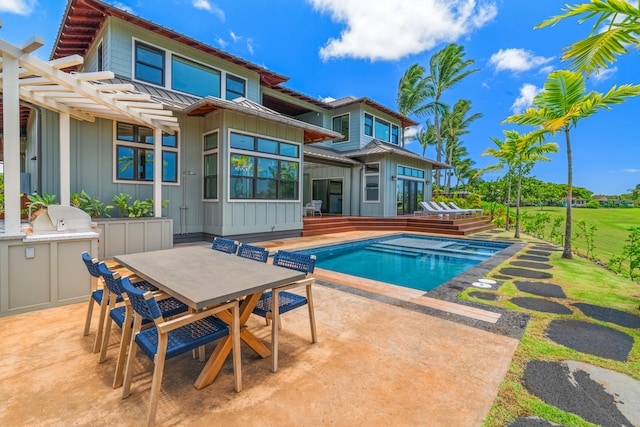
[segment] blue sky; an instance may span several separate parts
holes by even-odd
[[[461,98],[472,100],[472,112],[483,113],[462,139],[478,168],[494,163],[492,158],[479,156],[491,143],[489,137],[503,138],[502,129],[517,129],[524,133],[528,128],[499,124],[508,116],[527,107],[551,70],[566,67],[559,59],[562,48],[587,36],[591,28],[590,22],[580,25],[574,20],[538,30],[532,28],[546,18],[561,13],[562,1],[471,0],[121,0],[108,2],[142,17],[290,77],[286,86],[316,98],[339,98],[350,95],[368,97],[395,110],[398,81],[408,66],[416,62],[426,66],[432,54],[452,42],[464,45],[467,56],[479,71],[445,94],[442,99],[451,105]],[[601,194],[620,194],[640,183],[640,140],[636,127],[640,109],[640,97],[580,122],[571,135],[574,165],[574,184]],[[67,0],[0,0],[1,38],[18,45],[33,35],[43,36],[47,44],[35,53],[44,59],[48,59]],[[605,73],[589,80],[588,89],[605,92],[615,85],[640,83],[638,70],[639,58],[636,50],[621,59]],[[558,135],[554,140],[560,144],[560,150],[549,163],[537,165],[533,173],[539,180],[566,183],[565,137]],[[420,153],[422,148],[416,142],[406,147]],[[435,152],[427,150],[427,157],[434,158]],[[500,175],[484,175],[489,181]]]

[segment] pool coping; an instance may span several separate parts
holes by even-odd
[[[499,265],[525,248],[527,243],[510,240],[494,239],[488,240],[471,236],[458,236],[454,237],[432,236],[425,234],[403,232],[391,233],[385,237],[413,234],[426,237],[447,238],[455,240],[473,240],[494,243],[510,244],[509,246],[491,257],[430,291],[426,292],[391,284],[387,285],[409,290],[410,297],[402,298],[392,296],[369,289],[364,289],[351,286],[346,283],[334,283],[338,280],[325,280],[316,277],[316,283],[322,285],[386,303],[448,320],[497,334],[518,339],[522,337],[530,316],[525,313],[458,298],[459,294],[469,287],[480,278],[484,278]],[[484,320],[476,316],[470,316],[448,311],[444,304],[438,308],[438,304],[432,304],[422,298],[442,301],[500,315],[496,322]],[[300,251],[368,240],[372,237],[365,237],[326,244],[295,248],[290,250]],[[356,276],[343,275],[351,278]]]

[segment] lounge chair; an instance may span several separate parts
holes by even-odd
[[[454,208],[450,206],[446,203],[442,201],[438,202],[436,202],[437,206],[441,207],[443,210],[448,211],[456,211],[462,214],[473,214],[474,210],[470,209],[456,208]]]
[[[471,209],[466,209],[472,211],[475,213],[479,213],[481,215],[483,215],[484,211],[483,209],[477,209],[469,208]],[[452,201],[448,203],[452,208],[457,209],[461,209]]]
[[[464,211],[451,209],[445,209],[437,204],[437,203],[432,201],[430,202],[421,202],[421,205],[430,207],[432,213],[435,213],[439,215],[462,215],[468,212]]]

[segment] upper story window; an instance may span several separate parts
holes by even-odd
[[[343,137],[339,139],[335,139],[334,142],[345,142],[349,140],[349,121],[350,117],[348,113],[343,115],[333,117],[332,122],[332,127],[334,131],[341,133]]]
[[[230,199],[244,199],[297,200],[299,184],[300,149],[299,145],[265,138],[263,137],[230,132],[230,144],[231,148],[230,165],[229,195]],[[262,155],[255,155],[250,152],[262,153]]]
[[[116,160],[116,180],[127,181],[148,182],[153,180],[154,148],[153,150],[154,138],[153,130],[147,127],[125,123],[118,122],[116,126],[115,154]],[[162,182],[177,183],[178,153],[178,134],[171,135],[162,133]]]
[[[164,69],[165,53],[163,50],[152,47],[137,41],[135,43],[135,78],[147,82],[162,86],[164,86]]]
[[[374,137],[377,139],[399,145],[401,139],[399,126],[396,125],[368,113],[364,113],[363,130],[364,135]]]
[[[368,136],[373,136],[373,116],[369,114],[365,113],[364,116],[364,134]]]
[[[203,151],[204,199],[213,200],[217,200],[218,198],[218,131],[203,135]]]
[[[409,177],[413,178],[424,179],[425,175],[425,171],[421,169],[417,169],[405,166],[398,165],[397,168],[397,175],[400,177]]]
[[[172,54],[172,63],[171,86],[172,89],[202,97],[209,96],[220,97],[220,71],[205,66],[178,56]]]
[[[241,97],[246,97],[246,82],[244,79],[228,74],[227,73],[226,80],[226,100],[232,100]]]

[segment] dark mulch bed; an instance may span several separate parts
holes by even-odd
[[[634,341],[632,337],[622,332],[593,323],[576,320],[564,320],[558,319],[551,322],[548,327],[546,334],[549,339],[555,342],[580,352],[589,354],[618,361],[626,361]]]
[[[500,296],[496,294],[487,292],[482,292],[472,291],[474,292],[469,292],[468,295],[475,298],[490,301],[498,301],[500,298]]]
[[[510,264],[514,266],[528,268],[538,269],[545,270],[553,268],[552,264],[547,264],[535,262],[527,261],[510,261]]]
[[[556,427],[560,426],[560,425],[538,417],[520,417],[506,425],[509,427]]]
[[[532,279],[540,279],[542,280],[549,279],[553,277],[550,273],[532,270],[521,268],[511,268],[507,267],[502,269],[498,271],[503,274],[511,276],[527,278]]]
[[[541,256],[550,256],[551,254],[551,252],[545,251],[533,250],[529,250],[525,252],[528,253],[526,254]]]
[[[558,314],[563,315],[567,315],[572,314],[572,311],[567,307],[561,304],[554,302],[538,298],[528,297],[517,297],[511,299],[511,302],[521,307],[531,310],[542,312]]]
[[[502,280],[511,280],[512,278],[511,276],[501,275],[493,275],[492,277],[493,279]]]
[[[567,412],[575,413],[590,423],[603,426],[629,426],[634,425],[617,409],[615,397],[607,392],[601,384],[593,380],[587,372],[578,369],[572,373],[568,366],[562,363],[534,360],[527,363],[523,377],[523,382],[526,389],[547,403]]]
[[[518,290],[528,293],[541,296],[553,298],[558,298],[563,299],[567,297],[561,287],[557,285],[539,282],[529,281],[513,281]]]
[[[617,325],[629,328],[640,328],[640,316],[632,314],[620,310],[584,303],[575,303],[573,305],[581,310],[586,315],[595,319],[616,324]]]
[[[517,258],[521,260],[529,261],[542,262],[549,262],[550,260],[548,257],[531,255],[521,255],[517,257]]]

